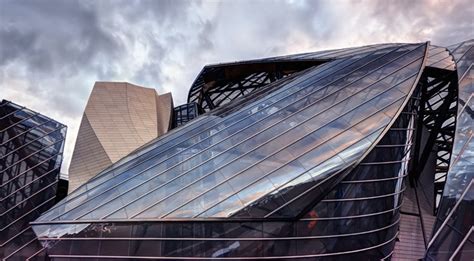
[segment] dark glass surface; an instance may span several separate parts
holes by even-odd
[[[29,224],[55,203],[62,158],[62,153],[66,131],[66,126],[42,115],[10,102],[3,99],[0,104],[0,169],[1,173],[0,186],[0,196],[2,200],[0,207],[0,256],[6,260],[25,260],[34,255],[42,248]]]

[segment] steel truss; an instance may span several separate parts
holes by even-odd
[[[199,107],[200,111],[203,112],[213,109],[230,101],[234,99],[248,94],[254,91],[259,88],[284,77],[288,75],[280,71],[278,72],[271,73],[267,72],[261,72],[253,73],[243,78],[227,81],[229,82],[221,82],[220,85],[216,85],[211,91],[206,91],[202,93],[202,98],[200,102]]]
[[[205,68],[193,85],[188,102],[196,102],[200,114],[207,112],[225,104],[235,99],[248,94],[264,86],[288,76],[292,74],[323,63],[322,61],[300,61],[296,62],[263,62],[252,64],[240,64],[230,65],[214,68]]]
[[[173,117],[173,128],[175,128],[183,125],[192,120],[198,116],[198,113],[197,104],[193,102],[194,103],[189,103],[178,106],[174,108]]]
[[[434,176],[433,211],[433,215],[436,215],[440,200],[442,196],[450,161],[452,150],[455,132],[457,109],[457,97],[458,81],[456,71],[447,70],[431,67],[426,67],[419,83],[420,101],[417,116],[417,128],[413,167],[410,176],[410,183],[413,185],[417,182],[427,163],[433,152],[436,158],[436,164]],[[424,139],[422,130],[424,126],[429,134]]]

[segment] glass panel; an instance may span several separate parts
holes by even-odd
[[[238,197],[235,195],[224,201],[207,211],[199,215],[199,217],[227,217],[231,216],[231,215],[244,207],[244,206]]]

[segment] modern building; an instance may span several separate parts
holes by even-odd
[[[197,118],[172,124],[178,127],[141,147],[99,174],[31,224],[52,260],[76,259],[239,260],[321,260],[440,259],[469,260],[473,258],[473,175],[472,111],[474,39],[447,48],[433,45],[428,42],[409,44],[383,44],[205,66],[191,87],[186,105],[178,110]]]
[[[9,101],[3,100],[0,103],[0,195],[1,199],[0,206],[0,258],[11,261],[16,260],[23,261],[34,255],[40,256],[44,255],[43,248],[38,240],[29,223],[37,218],[66,195],[67,187],[67,181],[60,178],[60,172],[64,142],[66,133],[66,126],[50,118]]]
[[[171,126],[173,105],[171,93],[158,95],[155,89],[142,87],[124,82],[96,82],[93,88],[83,115],[69,169],[69,192],[73,191],[100,172],[142,145],[157,137],[166,133]]]

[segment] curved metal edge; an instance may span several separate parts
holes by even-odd
[[[144,257],[136,256],[116,256],[82,255],[49,255],[49,257],[58,258],[94,258],[111,259],[124,258],[152,260],[160,259],[161,260],[267,260],[290,259],[298,259],[316,257],[324,257],[331,256],[344,255],[362,252],[378,248],[388,244],[395,240],[398,236],[399,232],[395,232],[395,236],[380,244],[373,246],[361,249],[341,252],[333,253],[318,254],[306,255],[282,256],[260,257],[152,257],[142,256]]]
[[[292,240],[301,240],[324,239],[355,236],[373,233],[385,230],[397,225],[402,217],[398,217],[395,221],[392,222],[388,225],[370,230],[350,233],[344,234],[322,235],[307,236],[285,237],[259,237],[251,238],[253,237],[231,238],[220,237],[212,238],[179,238],[175,237],[161,238],[156,238],[122,237],[89,237],[53,238],[41,237],[37,239],[44,241],[86,241],[90,240],[105,241],[120,241],[124,240],[135,241],[269,241]]]

